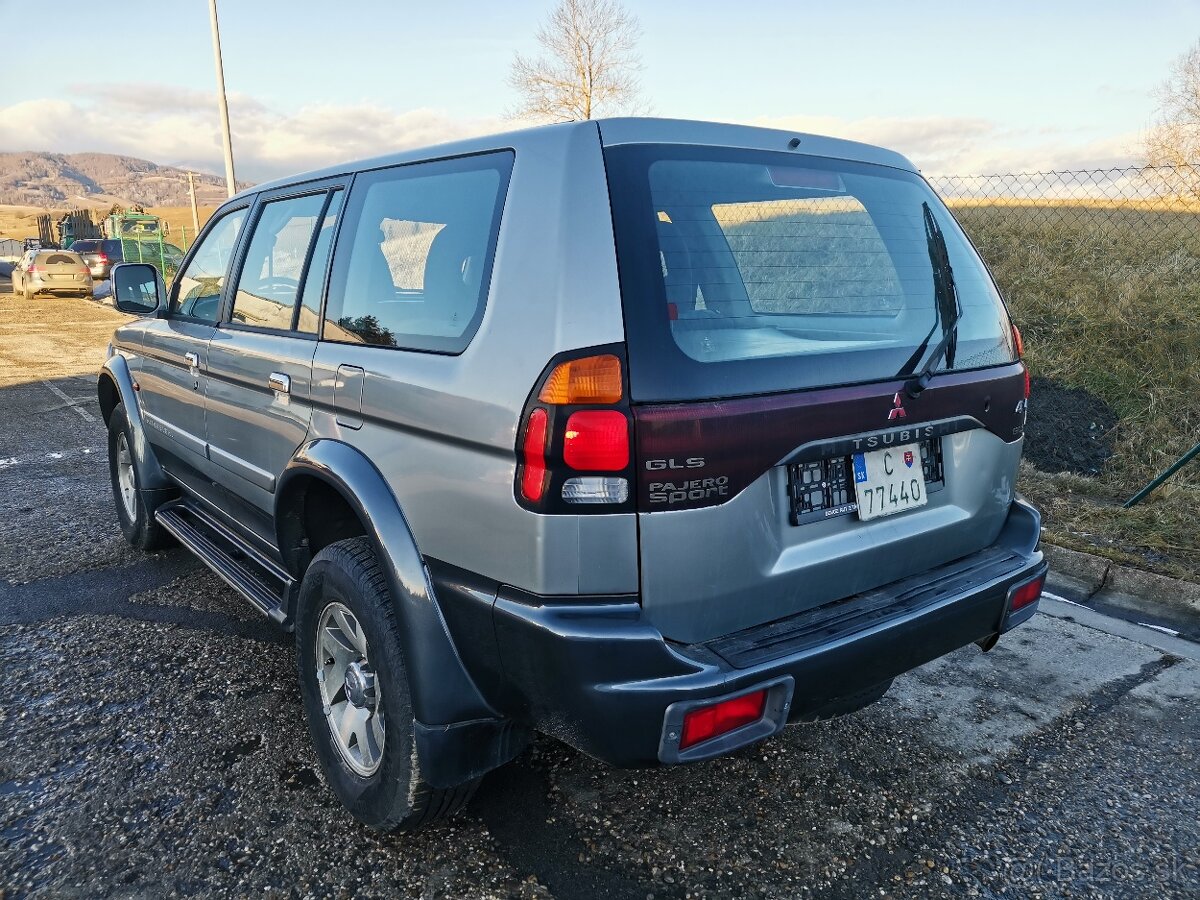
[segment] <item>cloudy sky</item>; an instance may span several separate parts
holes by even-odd
[[[762,124],[864,140],[901,150],[929,174],[1000,172],[1108,166],[1137,160],[1139,139],[1154,111],[1154,90],[1175,58],[1200,37],[1200,0],[981,3],[769,0],[626,0],[643,25],[643,87],[655,115]],[[554,0],[442,0],[438,3],[286,0],[218,0],[238,178],[257,181],[344,160],[511,127],[504,114],[516,101],[505,80],[514,51],[536,52],[532,34]],[[120,0],[94,15],[95,32],[77,15],[70,16],[95,53],[43,54],[40,65],[10,69],[0,93],[0,150],[95,151],[124,153],[168,164],[222,173],[207,2],[203,0]],[[0,0],[2,21],[17,22],[20,0]]]

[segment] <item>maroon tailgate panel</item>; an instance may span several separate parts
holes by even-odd
[[[790,393],[701,402],[640,405],[633,407],[638,474],[638,508],[642,511],[677,510],[725,503],[804,443],[896,429],[969,416],[1007,443],[1021,438],[1024,428],[1024,367],[1020,362],[1002,367],[968,372],[940,374],[915,400],[904,393],[904,380]],[[905,414],[894,411],[897,392]]]

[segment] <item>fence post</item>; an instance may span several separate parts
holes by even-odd
[[[1156,488],[1191,460],[1200,454],[1200,443],[1198,443],[1125,503],[1122,508],[1128,509],[1140,502]]]

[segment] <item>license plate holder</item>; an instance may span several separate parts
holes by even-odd
[[[914,443],[856,454],[851,456],[859,520],[865,521],[895,514],[925,506],[928,502],[928,491],[923,474],[920,444]]]

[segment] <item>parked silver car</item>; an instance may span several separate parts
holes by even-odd
[[[78,254],[70,251],[37,249],[26,251],[14,268],[11,277],[13,293],[21,295],[28,300],[40,293],[62,295],[91,296],[93,281],[86,264]]]
[[[484,774],[516,756],[537,729],[614,765],[670,765],[715,757],[776,734],[788,724],[851,711],[880,698],[896,675],[974,641],[984,649],[1035,612],[1045,574],[1037,512],[1014,494],[1030,385],[1015,330],[986,268],[946,207],[904,157],[879,148],[816,136],[694,122],[618,118],[553,126],[388,156],[263,185],[232,198],[212,217],[168,289],[151,266],[122,263],[112,273],[116,306],[142,317],[118,329],[98,383],[119,525],[133,545],[152,549],[175,537],[277,624],[295,630],[302,701],[327,782],[356,818],[377,828],[417,828],[459,810]]]

